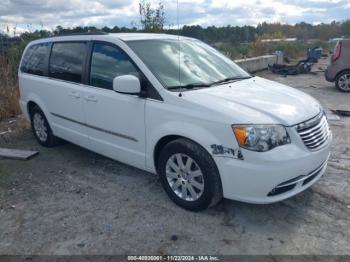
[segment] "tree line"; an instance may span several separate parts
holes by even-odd
[[[92,26],[87,26],[83,27],[79,26],[72,28],[65,28],[59,25],[53,31],[41,30],[37,30],[33,32],[26,32],[21,35],[21,39],[29,39],[46,37],[56,35],[61,35],[78,33],[93,32],[119,33],[122,32],[150,32],[174,34],[179,34],[185,36],[193,37],[204,41],[208,43],[251,43],[263,38],[267,38],[277,36],[288,38],[296,38],[299,40],[317,39],[325,42],[331,38],[346,36],[350,37],[350,20],[339,22],[334,21],[330,23],[323,23],[315,25],[303,22],[298,23],[294,25],[277,23],[261,23],[256,26],[251,26],[247,25],[241,26],[233,26],[229,25],[220,27],[215,26],[203,27],[199,25],[184,26],[178,30],[170,27],[165,27],[166,20],[163,3],[159,2],[157,6],[153,7],[149,0],[140,0],[139,5],[139,21],[140,27],[121,27],[117,26],[111,27],[106,26],[99,28]]]
[[[118,33],[125,32],[152,32],[172,34],[178,34],[199,39],[209,43],[215,43],[219,42],[228,43],[244,43],[253,42],[260,37],[264,35],[266,36],[280,35],[287,38],[295,37],[299,40],[303,40],[318,39],[324,41],[328,41],[329,39],[343,36],[350,37],[350,19],[342,22],[334,22],[327,24],[322,24],[314,25],[303,22],[293,25],[277,23],[262,23],[255,26],[233,26],[217,27],[215,26],[203,27],[199,25],[188,26],[184,26],[178,30],[177,29],[155,28],[150,26],[146,23],[144,28],[140,29],[135,27],[121,27],[117,26],[111,27],[106,26],[101,28],[98,28],[94,26],[87,26],[83,27],[79,26],[71,28],[65,28],[61,26],[57,26],[54,31],[38,30],[31,32],[26,32],[21,34],[22,39],[29,39],[38,38],[61,35],[94,32]]]

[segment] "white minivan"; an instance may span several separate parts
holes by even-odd
[[[25,49],[19,70],[20,104],[22,111],[31,122],[34,135],[42,146],[53,146],[61,138],[116,160],[159,175],[165,191],[175,203],[189,210],[202,210],[219,202],[222,197],[252,203],[270,203],[286,199],[308,188],[322,176],[326,169],[332,136],[324,111],[319,103],[307,94],[281,84],[248,74],[231,60],[213,48],[196,39],[162,34],[100,34],[75,35],[54,37],[33,41]]]

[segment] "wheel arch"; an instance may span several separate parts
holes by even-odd
[[[342,89],[344,88],[340,87],[339,82],[340,77],[343,75],[350,75],[350,69],[345,69],[341,71],[337,74],[337,75],[335,79],[335,86],[342,92],[348,93],[350,90],[346,89]]]
[[[158,140],[153,150],[153,162],[156,172],[158,172],[158,162],[160,153],[163,148],[169,143],[177,139],[181,138],[185,138],[185,137],[178,135],[165,135]]]
[[[30,100],[27,104],[27,111],[30,117],[31,117],[32,111],[36,105],[37,106],[40,108],[40,106],[36,103],[35,102]]]
[[[335,77],[336,78],[334,78],[336,82],[338,78],[342,73],[346,72],[350,72],[350,68],[348,69],[344,69],[338,72]]]
[[[51,121],[50,115],[48,109],[45,105],[41,99],[38,95],[32,93],[28,98],[26,104],[27,111],[30,118],[30,116],[31,110],[35,107],[33,106],[38,106],[42,112],[43,112],[49,123],[51,122],[50,119]]]
[[[203,148],[213,159],[215,164],[215,161],[213,157],[211,152],[201,143],[198,141],[194,139],[183,135],[173,134],[168,134],[170,135],[166,135],[160,138],[155,145],[153,151],[153,162],[156,172],[158,172],[158,164],[160,153],[165,146],[171,142],[178,139],[182,138],[190,141],[191,142],[196,144]]]
[[[173,121],[166,121],[159,125],[154,125],[150,126],[150,128],[146,130],[146,134],[148,134],[146,142],[146,167],[149,172],[156,173],[157,171],[157,163],[159,154],[164,146],[168,143],[176,139],[180,138],[184,138],[189,140],[200,146],[213,157],[211,145],[216,144],[223,144],[222,139],[227,131],[222,128],[218,125],[213,127],[212,123],[203,122],[205,125],[201,126],[196,123],[196,121],[190,122],[189,120],[187,121],[171,120]]]

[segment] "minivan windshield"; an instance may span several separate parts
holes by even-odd
[[[164,86],[166,89],[175,89],[184,88],[191,89],[193,88],[208,87],[222,83],[250,78],[250,75],[228,58],[215,49],[204,43],[198,40],[192,39],[184,39],[180,38],[180,40],[176,39],[164,39],[138,40],[128,41],[127,43],[131,49],[135,52]]]

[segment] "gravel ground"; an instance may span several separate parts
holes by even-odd
[[[326,174],[310,189],[290,199],[279,203],[267,205],[255,205],[226,200],[217,206],[200,213],[188,212],[174,205],[168,198],[162,188],[157,176],[111,160],[66,142],[54,148],[43,148],[36,143],[32,134],[21,118],[10,124],[7,121],[0,123],[0,133],[10,126],[13,131],[0,136],[0,146],[40,150],[39,156],[27,161],[0,159],[0,254],[260,254],[350,254],[350,118],[343,117],[338,121],[331,121],[334,138],[331,156]],[[350,94],[339,93],[331,83],[325,81],[322,73],[283,77],[262,71],[261,76],[284,83],[304,91],[319,99],[326,109],[349,108]]]

